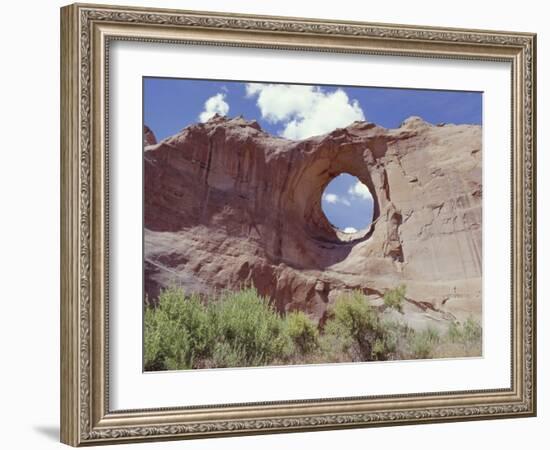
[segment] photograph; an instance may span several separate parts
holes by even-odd
[[[351,363],[448,358],[478,358],[483,356],[482,236],[483,220],[483,92],[370,86],[299,84],[262,81],[143,77],[143,368],[144,372],[176,370]]]
[[[59,245],[36,230],[38,212],[26,221],[13,214],[6,223],[36,228],[12,242],[25,261],[6,258],[11,267],[28,268],[28,252],[21,253],[21,243],[36,237],[59,250],[59,308],[53,308],[60,350],[57,358],[45,352],[15,352],[37,355],[55,365],[59,391],[59,441],[72,446],[142,443],[164,445],[168,441],[232,437],[242,447],[239,436],[262,448],[288,432],[304,440],[317,433],[321,441],[296,447],[329,448],[354,439],[387,446],[389,426],[403,435],[398,444],[410,445],[418,427],[442,436],[429,442],[443,443],[452,425],[465,439],[452,442],[462,449],[479,443],[521,448],[527,435],[542,430],[537,419],[540,329],[537,325],[537,182],[537,150],[537,86],[542,18],[526,8],[495,15],[493,6],[478,4],[449,12],[402,2],[402,8],[383,6],[378,14],[354,4],[312,8],[284,1],[275,8],[260,2],[208,10],[203,1],[188,4],[123,6],[79,4],[61,6],[58,16],[38,21],[60,30],[51,40],[61,61],[51,74],[59,90],[59,114],[42,114],[31,128],[43,144],[59,138],[58,170],[40,163],[41,174],[58,174],[58,183],[40,183],[20,205],[47,206],[38,196],[53,186],[60,203],[57,212]],[[506,429],[519,418],[530,418],[520,432],[502,433],[495,419],[508,419]],[[29,108],[6,108],[15,117],[28,118],[23,126],[9,135],[27,137]],[[10,176],[35,180],[14,168],[28,168],[29,154],[25,150],[21,164],[8,164]],[[36,83],[25,82],[22,89],[12,89],[16,105]],[[45,363],[30,358],[22,367],[31,375]],[[46,52],[28,49],[20,55],[53,58]],[[42,95],[58,94],[55,89],[40,88]]]

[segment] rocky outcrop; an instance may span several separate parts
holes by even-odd
[[[406,320],[414,326],[481,315],[482,244],[481,127],[469,125],[431,125],[416,117],[409,118],[397,129],[386,129],[367,122],[355,122],[346,128],[300,141],[288,140],[265,133],[257,123],[238,118],[214,117],[207,122],[190,126],[162,142],[146,146],[144,155],[145,287],[148,298],[154,301],[160,288],[176,283],[191,291],[208,294],[218,290],[252,284],[282,311],[302,309],[321,321],[330,303],[343,291],[360,289],[376,304],[384,292],[403,283],[407,286]],[[331,179],[343,172],[356,176],[369,187],[374,199],[374,219],[370,228],[351,235],[341,233],[328,222],[321,209],[321,194]]]
[[[154,133],[153,132],[148,126],[144,125],[144,146],[146,146],[153,145],[157,143],[157,140]]]

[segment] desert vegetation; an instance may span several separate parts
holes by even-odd
[[[437,358],[438,357],[481,356],[481,327],[474,319],[452,323],[444,334],[430,327],[418,332],[398,320],[387,320],[382,312],[388,308],[402,313],[406,287],[400,286],[384,294],[384,307],[375,308],[359,290],[340,296],[328,310],[327,320],[321,327],[303,312],[294,311],[282,316],[275,310],[267,298],[260,296],[254,288],[245,288],[235,292],[227,291],[206,300],[195,294],[186,294],[181,288],[173,287],[162,291],[155,306],[146,306],[144,318],[144,358],[145,370],[175,370],[199,368],[248,367],[254,366]]]

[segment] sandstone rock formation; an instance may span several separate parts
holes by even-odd
[[[150,301],[154,302],[160,288],[173,284],[182,285],[186,290],[206,294],[251,283],[282,311],[301,309],[323,322],[329,304],[343,291],[361,289],[374,304],[380,304],[384,292],[403,283],[408,287],[404,318],[413,327],[443,324],[448,320],[481,317],[482,233],[482,212],[481,127],[471,125],[432,125],[417,117],[408,118],[398,129],[386,129],[367,122],[357,122],[328,134],[297,141],[272,136],[261,129],[256,121],[215,116],[206,123],[193,125],[159,143],[146,139],[145,160],[144,219],[145,289]],[[328,222],[321,209],[321,194],[330,180],[343,172],[356,176],[369,187],[374,199],[374,220],[369,229],[349,235],[340,232]]]
[[[144,128],[144,146],[147,146],[156,144],[157,142],[156,138],[153,132],[149,127],[145,125]]]

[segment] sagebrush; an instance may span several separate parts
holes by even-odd
[[[193,294],[188,295],[180,288],[172,288],[162,291],[155,306],[146,306],[144,317],[144,362],[146,371],[275,365],[415,359],[449,356],[473,356],[481,354],[481,326],[471,318],[463,323],[452,323],[446,333],[440,333],[431,327],[417,332],[398,320],[390,320],[384,317],[383,310],[393,309],[402,313],[406,287],[400,286],[385,293],[383,307],[374,307],[360,291],[349,292],[339,297],[328,309],[326,321],[322,326],[300,310],[281,315],[270,302],[253,288],[247,288],[234,292],[225,291],[212,298],[205,299]]]

